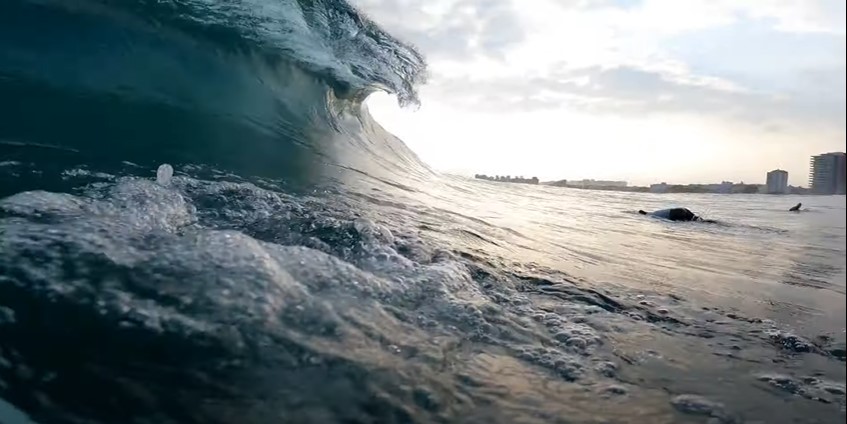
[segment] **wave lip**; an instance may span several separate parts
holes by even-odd
[[[183,38],[206,43],[222,51],[259,53],[270,60],[282,60],[296,64],[314,75],[325,79],[335,88],[351,87],[356,89],[379,88],[397,95],[402,103],[417,102],[416,85],[424,81],[426,73],[426,60],[416,49],[390,35],[345,0],[187,0],[177,1],[139,0],[84,0],[80,2],[14,0],[3,5],[11,27],[15,27],[11,18],[18,14],[33,19],[37,18],[33,12],[41,12],[46,9],[61,10],[72,15],[82,15],[99,20],[109,20],[126,29],[135,28],[167,35],[172,38]],[[43,31],[45,37],[57,36],[53,30]],[[18,21],[18,25],[35,23]]]

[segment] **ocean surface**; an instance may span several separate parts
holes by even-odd
[[[10,0],[0,2],[0,423],[715,423],[844,423],[845,412],[845,197],[617,193],[489,182],[436,173],[369,116],[364,99],[375,90],[392,92],[404,106],[418,103],[416,87],[426,81],[426,58],[341,0]],[[717,223],[673,223],[636,214],[636,210],[685,206]],[[800,201],[803,212],[786,211]]]

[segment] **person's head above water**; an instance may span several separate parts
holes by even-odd
[[[643,210],[639,210],[638,213],[643,215],[647,215],[648,214],[647,212]]]

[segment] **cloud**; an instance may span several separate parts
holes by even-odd
[[[766,0],[759,2],[751,2],[742,10],[750,16],[758,18],[773,19],[776,23],[775,27],[781,31],[798,33],[811,32],[817,32],[844,35],[845,31],[847,8],[844,1],[822,0]],[[740,2],[736,2],[737,7]]]
[[[398,36],[418,46],[432,59],[443,58],[457,60],[469,60],[476,56],[493,57],[502,57],[503,52],[510,47],[522,41],[524,34],[523,26],[519,20],[512,2],[501,0],[436,0],[425,2],[414,0],[359,0],[354,2],[366,13],[372,16],[375,20]]]
[[[389,31],[419,46],[431,62],[429,85],[422,90],[424,104],[429,95],[441,102],[470,110],[491,112],[569,109],[587,113],[638,116],[661,114],[705,115],[757,125],[766,133],[798,125],[823,125],[844,132],[845,116],[844,1],[760,0],[751,3],[732,0],[444,0],[356,0],[358,5]],[[842,46],[838,52],[829,53],[829,46]],[[721,48],[708,48],[718,42]]]
[[[693,114],[718,116],[772,128],[778,123],[797,120],[845,125],[844,69],[814,69],[794,77],[803,84],[803,89],[792,92],[778,93],[751,91],[716,78],[698,78],[688,74],[679,75],[629,66],[570,68],[563,64],[560,68],[523,79],[505,78],[479,80],[471,78],[443,78],[434,80],[431,89],[440,99],[475,110],[481,109],[496,113],[563,108],[596,114],[611,114],[635,116],[651,114]]]
[[[580,11],[602,16],[609,25],[626,30],[641,30],[666,34],[695,31],[719,25],[724,25],[745,19],[759,19],[771,21],[775,30],[797,33],[820,33],[845,34],[845,2],[837,0],[759,0],[753,1],[719,0],[587,0],[580,3]],[[573,10],[574,2],[560,3],[563,10]]]

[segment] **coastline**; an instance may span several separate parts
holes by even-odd
[[[678,194],[682,193],[693,194],[758,194],[772,196],[792,195],[815,196],[824,196],[829,194],[820,194],[811,192],[809,189],[804,188],[786,193],[771,193],[761,192],[756,185],[744,185],[747,187],[756,187],[756,191],[748,191],[752,189],[746,189],[727,191],[718,191],[706,189],[690,188],[674,189],[670,189],[666,191],[651,191],[649,187],[640,186],[612,187],[597,186],[585,187],[570,185],[565,186],[549,184],[543,182],[539,185],[546,185],[555,187],[582,190],[613,191],[661,194]]]
[[[474,179],[500,183],[539,185],[584,190],[613,191],[664,194],[690,193],[697,194],[754,194],[777,195],[829,195],[824,193],[815,193],[806,187],[788,186],[788,192],[782,193],[770,193],[766,191],[767,186],[763,184],[728,183],[716,184],[655,184],[651,186],[630,186],[623,182],[618,182],[614,185],[585,185],[581,180],[570,183],[566,180],[540,182],[536,177],[529,178],[505,176],[490,177],[483,174],[475,174]]]

